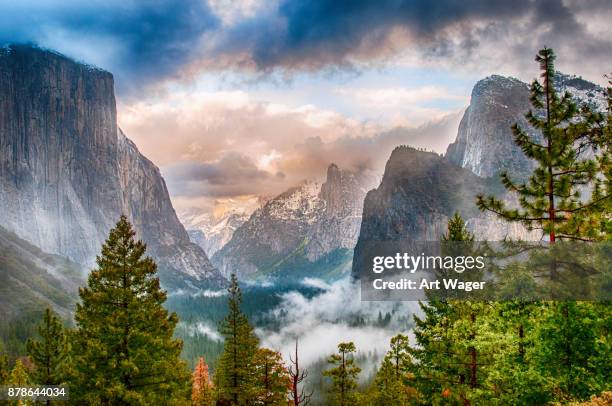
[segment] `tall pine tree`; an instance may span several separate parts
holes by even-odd
[[[540,66],[542,81],[534,80],[531,85],[531,102],[533,109],[528,112],[526,117],[533,128],[540,132],[542,141],[530,136],[526,131],[515,124],[513,128],[514,140],[527,157],[535,161],[537,165],[527,182],[514,182],[509,173],[501,173],[501,179],[506,189],[518,196],[520,208],[511,210],[501,199],[493,197],[477,196],[477,204],[480,209],[490,211],[509,222],[520,222],[531,230],[541,230],[551,244],[559,240],[592,240],[600,238],[601,230],[591,224],[602,204],[611,197],[605,194],[587,200],[581,199],[579,187],[595,183],[598,170],[598,166],[593,159],[588,159],[575,144],[586,136],[583,118],[569,93],[559,96],[554,86],[555,74],[554,64],[555,55],[552,49],[544,48],[535,57]]]
[[[588,242],[608,239],[610,199],[610,107],[607,113],[594,113],[588,107],[578,108],[568,93],[559,97],[554,86],[554,67],[555,55],[551,49],[543,48],[535,58],[540,66],[542,81],[534,80],[531,86],[531,101],[533,108],[526,116],[533,128],[540,133],[540,137],[531,137],[516,124],[513,128],[515,143],[520,146],[526,156],[535,161],[536,167],[526,183],[515,183],[507,173],[501,174],[503,184],[509,192],[518,196],[519,208],[511,209],[502,201],[494,197],[478,196],[477,203],[480,209],[490,211],[509,222],[520,222],[529,229],[541,231],[550,244],[546,250],[533,250],[526,265],[532,271],[543,271],[549,275],[548,287],[552,298],[572,297],[580,288],[587,293],[590,286],[587,273],[598,273],[598,269],[584,266],[584,262],[593,262],[592,247],[583,244],[577,249],[572,244],[559,246],[558,241]],[[583,385],[576,384],[576,379],[588,382],[591,389],[600,387],[603,377],[596,365],[608,349],[606,334],[601,328],[599,312],[593,310],[591,304],[572,301],[558,301],[539,305],[536,332],[519,329],[519,344],[524,336],[533,337],[534,348],[527,352],[524,345],[519,345],[516,354],[522,368],[515,368],[519,381],[534,383],[536,379],[525,379],[526,375],[534,378],[534,370],[543,375],[552,387],[550,391],[555,399],[561,401],[576,398],[584,398],[589,390]],[[590,187],[593,191],[589,197],[581,197],[581,191]],[[595,151],[595,158],[590,158],[589,150]],[[531,311],[522,313],[536,315],[531,304]],[[513,387],[510,380],[506,386]],[[528,310],[524,305],[520,310]]]
[[[215,380],[220,398],[231,402],[235,405],[242,405],[253,402],[257,394],[256,381],[257,373],[255,363],[255,357],[258,348],[259,342],[247,317],[241,310],[242,295],[236,275],[232,274],[229,288],[228,313],[220,326],[220,331],[224,338],[224,350],[218,362]]]
[[[259,348],[255,356],[254,362],[256,370],[256,396],[254,404],[268,406],[287,406],[289,403],[289,395],[291,388],[291,380],[288,371],[283,362],[281,354],[267,348]]]
[[[375,377],[374,382],[376,387],[371,404],[377,406],[402,406],[417,402],[417,393],[414,387],[414,366],[412,362],[408,337],[402,334],[398,334],[390,340],[390,350],[386,355]]]
[[[356,348],[353,342],[343,342],[338,345],[338,353],[330,356],[327,362],[332,366],[330,369],[323,371],[323,375],[332,378],[332,385],[330,389],[330,403],[339,406],[345,406],[354,405],[356,401],[357,376],[361,370],[356,364],[352,354],[356,352]]]
[[[44,316],[43,321],[38,329],[40,340],[29,339],[27,343],[27,351],[30,358],[34,364],[34,370],[31,376],[32,381],[38,385],[53,386],[60,385],[64,383],[69,373],[70,364],[68,336],[60,319],[47,307]],[[50,404],[49,399],[46,404]]]
[[[178,319],[175,313],[170,314],[163,306],[167,295],[161,288],[156,273],[156,264],[151,258],[145,256],[146,247],[143,242],[135,240],[135,232],[125,216],[121,216],[120,220],[110,232],[97,259],[97,268],[90,273],[87,287],[80,289],[81,302],[77,306],[75,317],[77,327],[73,341],[73,354],[75,370],[74,382],[71,386],[75,395],[81,400],[93,404],[126,404],[135,405],[184,403],[188,398],[189,375],[185,364],[180,358],[182,342],[172,337]]]

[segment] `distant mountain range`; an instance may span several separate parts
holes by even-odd
[[[63,256],[88,268],[92,266],[109,230],[124,212],[134,225],[138,236],[148,244],[148,252],[158,263],[161,282],[166,289],[218,288],[225,285],[226,280],[210,263],[204,251],[190,240],[186,231],[176,216],[164,181],[157,167],[142,154],[117,126],[113,76],[108,72],[75,62],[58,54],[29,46],[12,46],[0,50],[0,184],[0,225],[48,253]]]
[[[349,271],[352,254],[352,250],[356,241],[360,224],[363,199],[367,191],[373,184],[373,180],[363,175],[350,172],[331,164],[327,171],[327,176],[324,183],[309,181],[289,190],[270,200],[261,208],[255,211],[246,222],[235,231],[230,241],[212,257],[213,264],[219,268],[224,275],[235,272],[242,277],[258,279],[277,278],[293,279],[308,276],[331,278],[337,277]]]
[[[203,213],[199,208],[194,208],[179,214],[179,217],[186,228],[189,235],[190,239],[201,247],[210,258],[230,241],[235,231],[249,219],[251,213],[244,209],[238,208],[228,210],[218,217],[211,213],[207,212]]]

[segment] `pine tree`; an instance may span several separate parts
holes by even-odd
[[[413,387],[414,381],[414,366],[411,359],[409,341],[407,336],[399,334],[391,339],[389,352],[386,355],[375,377],[375,382],[376,390],[372,404],[378,406],[401,406],[408,405],[416,401],[417,395],[416,391]]]
[[[71,387],[75,395],[82,401],[95,404],[170,404],[186,402],[189,378],[185,363],[179,358],[183,343],[172,336],[178,320],[176,313],[169,314],[163,306],[167,295],[160,287],[159,280],[156,276],[156,265],[150,257],[145,257],[146,246],[143,242],[134,240],[135,233],[125,215],[121,217],[115,228],[111,230],[96,261],[98,266],[89,274],[88,286],[79,290],[81,301],[77,306],[75,316],[77,328],[74,335],[72,352],[74,360],[75,374]]]
[[[23,363],[19,358],[16,362],[12,370],[8,379],[7,385],[13,387],[27,387],[32,385],[30,377]],[[15,400],[7,402],[9,405],[24,406],[34,405],[34,402],[27,400]]]
[[[560,97],[554,89],[554,52],[546,47],[537,54],[536,61],[540,64],[542,83],[535,79],[531,86],[531,101],[533,108],[526,116],[530,123],[541,135],[541,141],[531,137],[515,124],[513,128],[515,142],[527,157],[535,161],[537,166],[526,183],[515,183],[506,172],[501,174],[503,184],[508,191],[517,195],[520,209],[508,209],[502,201],[493,197],[478,196],[477,203],[480,209],[491,211],[508,222],[520,222],[529,229],[541,230],[550,243],[547,249],[533,250],[526,265],[532,272],[545,271],[549,277],[548,288],[552,297],[558,299],[574,294],[581,288],[587,296],[591,285],[588,275],[600,273],[599,269],[584,265],[603,252],[586,245],[558,245],[557,241],[571,241],[578,242],[604,240],[608,235],[610,215],[610,114],[594,113],[586,106],[579,110],[568,93]],[[585,396],[586,390],[582,386],[572,384],[579,374],[584,381],[600,382],[601,377],[593,367],[592,360],[601,358],[602,347],[589,340],[581,341],[580,337],[597,323],[597,317],[587,310],[591,304],[569,301],[540,305],[539,317],[552,312],[554,323],[548,323],[545,317],[539,319],[540,328],[546,326],[549,333],[535,337],[536,348],[532,352],[531,362],[539,365],[522,365],[518,377],[524,382],[522,375],[533,375],[533,370],[539,370],[555,387],[554,395],[557,400],[565,401],[569,398]],[[579,188],[589,186],[594,190],[588,199],[582,199]],[[524,346],[519,344],[518,351],[519,361],[526,362]],[[598,154],[590,160],[585,153],[589,148]],[[553,354],[552,363],[543,363],[547,354]],[[521,330],[522,334],[531,335],[535,332]]]
[[[287,369],[284,364],[280,353],[266,348],[259,348],[255,356],[254,363],[256,370],[256,391],[255,404],[267,406],[286,406],[288,403],[288,398],[291,387],[291,380]]]
[[[532,137],[515,123],[513,127],[514,140],[528,158],[536,161],[537,165],[527,182],[521,183],[514,182],[508,173],[501,173],[502,182],[507,190],[518,195],[519,199],[520,209],[509,209],[503,201],[492,196],[486,197],[481,195],[477,197],[477,205],[481,210],[491,211],[507,221],[523,223],[529,230],[541,230],[551,243],[561,240],[594,240],[600,237],[600,231],[591,226],[604,201],[611,197],[607,194],[588,201],[581,201],[579,187],[595,183],[598,168],[594,160],[585,158],[576,147],[576,142],[585,137],[585,128],[577,107],[569,93],[559,96],[554,88],[554,67],[555,55],[551,48],[543,48],[536,57],[536,61],[540,64],[542,83],[535,79],[531,85],[531,103],[534,109],[529,111],[526,117],[533,128],[541,133],[542,143]]]
[[[356,395],[355,390],[357,386],[357,376],[361,370],[355,363],[354,359],[351,354],[357,351],[353,342],[343,342],[338,345],[338,353],[330,356],[327,363],[333,367],[328,370],[323,371],[323,375],[331,377],[332,381],[332,385],[330,389],[331,403],[341,406],[347,406],[355,404],[356,400]]]
[[[256,394],[256,371],[254,359],[260,342],[254,333],[246,315],[240,309],[242,297],[236,274],[232,274],[229,288],[228,313],[220,326],[220,331],[224,338],[224,350],[218,362],[215,380],[220,398],[230,401],[235,405],[242,405],[253,401]]]
[[[200,357],[192,375],[192,393],[191,397],[193,406],[212,406],[214,403],[212,382],[210,381],[208,365],[205,362],[203,357]]]
[[[4,353],[2,343],[0,340],[0,385],[4,384],[7,381],[10,374],[9,362],[9,358],[7,354]]]
[[[69,348],[68,337],[64,327],[61,321],[48,307],[45,312],[42,324],[39,326],[38,331],[41,340],[28,339],[27,348],[28,354],[35,367],[31,377],[35,384],[51,386],[59,385],[64,383],[69,373]]]

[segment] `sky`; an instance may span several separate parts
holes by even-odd
[[[244,206],[256,196],[271,197],[305,179],[320,178],[331,161],[350,170],[368,170],[380,175],[391,149],[401,143],[443,152],[455,136],[461,115],[469,101],[471,89],[478,80],[494,73],[513,76],[529,82],[538,73],[533,58],[538,49],[546,45],[556,50],[558,69],[604,85],[603,74],[612,70],[612,9],[609,0],[523,0],[505,1],[471,0],[348,0],[88,0],[0,0],[0,43],[31,43],[63,53],[77,60],[109,70],[115,76],[119,126],[162,171],[178,211],[193,207],[203,211]]]

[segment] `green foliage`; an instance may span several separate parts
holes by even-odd
[[[232,274],[229,288],[228,313],[220,326],[220,332],[224,337],[224,350],[219,360],[215,380],[220,398],[227,400],[236,405],[242,405],[252,401],[256,395],[256,381],[257,371],[255,361],[255,356],[257,352],[259,341],[255,335],[247,317],[241,310],[242,296],[236,275]]]
[[[21,359],[18,359],[15,364],[11,372],[8,380],[7,385],[14,387],[27,387],[32,385],[32,382],[28,373]],[[10,405],[15,405],[22,406],[31,405],[35,403],[29,400],[15,400],[13,401],[8,401],[7,404]]]
[[[40,325],[38,331],[41,340],[29,339],[27,342],[28,355],[34,364],[34,370],[31,377],[33,382],[40,385],[59,385],[64,383],[66,378],[69,373],[70,364],[69,359],[69,346],[67,333],[61,321],[50,309],[46,309],[43,321]]]
[[[540,369],[540,373],[547,378],[556,400],[563,401],[585,399],[608,388],[612,378],[609,364],[611,351],[609,334],[610,322],[610,309],[608,303],[565,301],[567,302],[552,302],[545,305],[535,332],[535,342],[539,344],[534,355],[534,361]]]
[[[327,363],[331,365],[331,368],[323,372],[324,376],[332,377],[332,385],[330,389],[330,403],[341,406],[346,406],[355,404],[357,397],[355,391],[357,387],[357,377],[361,369],[356,365],[352,354],[357,351],[353,342],[345,342],[338,344],[338,353],[330,356]]]
[[[254,361],[256,376],[256,391],[254,404],[263,405],[286,406],[288,403],[288,397],[291,386],[291,380],[287,369],[284,364],[281,354],[275,351],[265,348],[261,348],[257,350]]]
[[[156,272],[156,265],[151,258],[145,256],[146,245],[134,239],[135,232],[124,215],[120,220],[110,234],[103,246],[101,255],[97,257],[97,268],[90,273],[87,287],[80,289],[81,302],[77,305],[75,317],[77,328],[72,338],[72,354],[74,361],[75,372],[71,382],[72,396],[89,403],[98,404],[172,404],[186,402],[189,380],[184,362],[179,359],[182,343],[172,337],[177,321],[177,314],[170,314],[162,307],[167,295],[160,287]]]
[[[399,406],[408,405],[415,402],[417,397],[417,393],[414,387],[414,366],[411,359],[409,341],[407,336],[399,334],[391,339],[389,352],[386,355],[376,375],[374,383],[374,391],[368,395],[369,401],[364,403],[377,406]]]
[[[4,353],[2,346],[0,344],[0,385],[4,384],[8,379],[10,371],[9,366],[9,359],[8,355]]]

